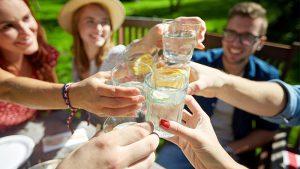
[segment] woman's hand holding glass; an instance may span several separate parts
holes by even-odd
[[[180,147],[183,152],[188,159],[195,168],[244,168],[237,163],[227,154],[218,141],[212,126],[209,118],[196,101],[192,96],[187,96],[186,103],[189,108],[193,114],[191,114],[187,111],[184,111],[183,117],[182,121],[184,125],[182,125],[176,122],[172,121],[160,120],[160,127],[166,131],[175,135],[174,137],[167,139]]]
[[[147,74],[151,74],[152,70],[150,66],[141,62],[133,61],[129,61],[118,65],[114,67],[111,73],[112,78],[111,80],[113,85],[116,86],[120,86],[130,88],[137,88],[143,95],[143,88],[144,80]],[[124,117],[125,116],[124,114],[123,117],[111,117],[107,118],[104,123],[103,128],[105,132],[111,131],[114,127],[122,127],[138,122],[144,122],[145,120],[145,104],[143,103],[141,108],[130,114],[127,114],[127,116],[132,116],[130,117]]]
[[[75,83],[71,85],[70,93],[69,94],[72,105],[77,108],[81,108],[83,107],[88,111],[98,115],[99,116],[119,116],[123,115],[132,114],[138,109],[140,108],[145,99],[141,94],[140,90],[136,88],[129,88],[125,87],[108,85],[108,81],[112,78],[110,72],[100,72],[80,82]]]

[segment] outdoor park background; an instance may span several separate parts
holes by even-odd
[[[206,23],[207,31],[221,33],[226,24],[228,10],[235,4],[242,1],[240,0],[122,0],[123,3],[126,9],[126,16],[142,16],[160,18],[175,18],[179,16],[200,16]],[[53,45],[60,52],[60,56],[56,70],[60,82],[64,83],[72,81],[71,74],[71,58],[72,54],[71,49],[72,40],[71,36],[62,30],[57,23],[57,17],[61,8],[68,0],[31,0],[31,4],[35,15],[45,28],[49,43]],[[300,41],[300,0],[254,0],[263,5],[267,10],[267,14],[269,22],[268,34],[267,35],[269,41],[286,44],[290,44],[294,41]],[[286,81],[293,84],[300,84],[300,55],[294,58],[292,69],[289,70]],[[290,142],[293,143],[296,132],[291,137]],[[298,131],[300,127],[298,127],[293,130]],[[178,6],[175,4],[179,3]]]

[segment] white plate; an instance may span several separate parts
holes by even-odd
[[[22,165],[30,156],[34,148],[34,142],[30,137],[21,135],[11,135],[13,136],[8,136],[0,138],[0,159],[1,169],[16,169]]]

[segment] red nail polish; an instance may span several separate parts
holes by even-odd
[[[170,126],[170,125],[169,121],[165,120],[166,119],[161,119],[160,121],[160,125],[166,128],[169,128]]]

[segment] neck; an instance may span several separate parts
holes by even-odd
[[[1,50],[2,56],[3,56],[5,61],[7,61],[8,66],[13,66],[20,70],[22,66],[22,64],[24,60],[24,55],[21,53],[15,53],[4,50]]]
[[[227,60],[223,59],[222,58],[224,69],[225,72],[233,75],[240,76],[242,75],[245,69],[246,63],[247,65],[246,61],[244,64],[244,62],[235,64],[231,64],[225,61]]]
[[[91,61],[95,59],[97,54],[98,54],[99,50],[99,47],[92,46],[90,45],[84,44],[84,48],[90,62]]]

